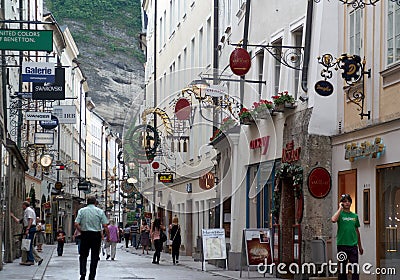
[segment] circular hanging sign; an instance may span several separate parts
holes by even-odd
[[[59,122],[57,117],[53,115],[51,115],[51,120],[41,120],[39,123],[42,128],[50,130],[56,128],[58,126]]]
[[[154,169],[158,169],[160,165],[159,162],[153,162],[152,165],[153,170]]]
[[[321,80],[316,83],[314,88],[317,94],[318,94],[322,96],[330,96],[333,92],[334,89],[332,84],[329,81]]]
[[[208,173],[204,175],[199,178],[199,185],[201,189],[208,190],[214,187],[215,181],[214,183],[215,178],[214,174],[212,172],[208,172]]]
[[[174,111],[177,119],[180,120],[187,120],[190,118],[191,108],[190,102],[185,98],[180,98],[175,105],[175,109]]]
[[[315,167],[310,173],[308,177],[308,188],[310,193],[316,198],[323,198],[328,195],[331,189],[331,177],[329,172],[324,168],[320,167]]]
[[[251,66],[251,59],[250,55],[245,49],[241,48],[237,48],[231,53],[230,58],[230,67],[233,73],[239,76],[242,76],[246,74],[249,70]]]

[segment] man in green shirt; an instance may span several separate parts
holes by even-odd
[[[107,237],[109,238],[108,224],[108,220],[103,210],[95,206],[96,198],[92,196],[87,198],[87,206],[79,210],[75,222],[75,226],[81,233],[81,240],[80,255],[79,259],[80,263],[80,270],[81,280],[85,280],[86,272],[87,260],[90,250],[91,252],[91,258],[89,280],[95,280],[97,265],[100,258],[99,256],[101,244],[101,239],[102,226],[106,232]]]
[[[346,272],[348,272],[346,268],[347,263],[349,262],[352,264],[358,264],[358,250],[361,256],[363,252],[359,230],[360,225],[358,215],[350,211],[350,209],[352,202],[352,197],[348,194],[343,194],[340,199],[339,208],[336,212],[331,218],[332,222],[338,224],[337,235],[337,246],[339,266],[338,280],[347,280]],[[352,271],[352,280],[358,280],[359,276],[358,271]]]

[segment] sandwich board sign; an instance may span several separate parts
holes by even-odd
[[[226,269],[228,269],[227,258],[226,248],[225,233],[225,229],[221,228],[215,228],[211,229],[202,229],[202,250],[203,254],[202,270],[206,271],[205,264],[205,260],[210,260],[225,259],[226,263]]]

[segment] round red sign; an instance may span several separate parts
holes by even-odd
[[[158,169],[160,165],[159,162],[153,162],[152,165],[153,170],[154,169]]]
[[[315,167],[310,173],[308,177],[308,187],[309,191],[314,197],[319,198],[324,198],[330,192],[331,188],[331,177],[328,171],[324,168],[320,167]]]
[[[185,98],[180,98],[177,102],[175,106],[175,114],[177,119],[180,120],[188,120],[190,117],[191,109],[190,102]]]
[[[242,76],[246,74],[249,70],[251,66],[251,59],[250,55],[245,49],[241,48],[237,48],[231,53],[230,58],[230,67],[233,73],[239,76]]]

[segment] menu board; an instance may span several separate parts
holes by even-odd
[[[243,233],[245,245],[245,250],[247,262],[247,266],[257,266],[261,263],[266,264],[272,264],[272,251],[271,236],[270,229],[264,228],[260,229],[244,229]]]
[[[217,259],[226,259],[227,257],[226,253],[225,230],[223,229],[202,229],[202,240],[204,260]]]

